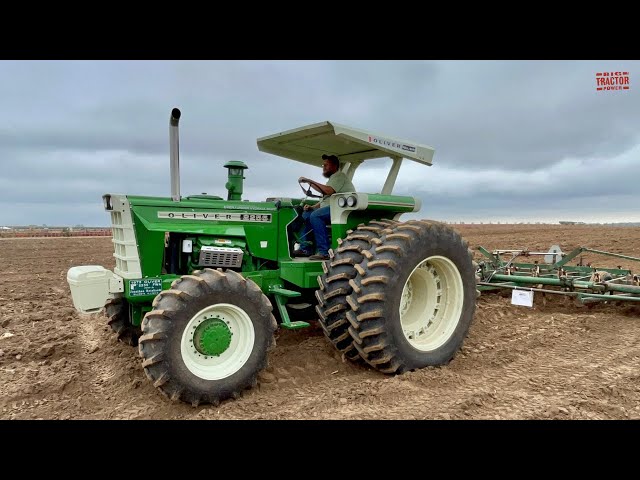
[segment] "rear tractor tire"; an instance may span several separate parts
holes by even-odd
[[[364,258],[362,252],[371,248],[373,239],[377,239],[385,230],[398,223],[391,220],[374,220],[367,224],[361,224],[354,230],[349,230],[346,238],[339,242],[339,246],[335,252],[330,252],[331,258],[323,264],[324,275],[318,276],[319,289],[315,292],[318,303],[316,309],[323,332],[330,342],[348,359],[354,361],[360,361],[360,356],[353,344],[353,340],[348,331],[349,325],[346,316],[349,306],[346,301],[346,297],[352,293],[352,288],[349,282],[356,276],[357,272],[355,268]]]
[[[272,305],[254,281],[246,279],[236,272],[205,269],[175,280],[170,289],[161,292],[154,300],[152,310],[146,314],[142,324],[142,335],[139,340],[139,352],[143,360],[142,365],[147,376],[164,395],[175,401],[179,400],[196,406],[202,403],[216,404],[228,398],[238,398],[244,390],[257,385],[257,375],[267,364],[268,351],[275,345],[274,332],[277,326],[272,310]]]
[[[105,314],[108,319],[108,324],[117,335],[118,340],[130,346],[137,346],[141,331],[140,327],[135,326],[131,324],[129,310],[129,305],[126,300],[119,298],[108,300],[105,306]]]
[[[461,347],[474,315],[476,298],[476,267],[467,243],[451,228],[443,224],[422,220],[414,220],[392,226],[391,231],[374,240],[372,249],[363,252],[365,259],[356,267],[358,274],[351,282],[353,293],[346,298],[351,308],[347,313],[348,330],[360,355],[368,364],[384,373],[396,374],[425,367],[447,364]]]

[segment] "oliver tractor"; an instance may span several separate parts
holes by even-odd
[[[104,208],[111,216],[115,263],[114,272],[97,265],[72,267],[67,274],[75,309],[86,314],[105,310],[108,323],[122,341],[138,347],[146,375],[166,397],[196,405],[236,398],[246,389],[256,385],[259,372],[266,367],[276,328],[294,329],[306,327],[316,318],[328,340],[349,360],[361,361],[388,375],[448,363],[461,346],[474,315],[476,295],[475,265],[466,242],[451,228],[438,222],[423,220],[400,221],[401,214],[420,210],[420,198],[391,194],[403,158],[430,166],[434,150],[430,147],[325,121],[257,139],[258,150],[319,167],[324,153],[338,155],[341,169],[351,178],[362,162],[390,156],[393,163],[380,193],[351,192],[331,195],[330,260],[320,261],[291,256],[301,236],[300,219],[304,205],[316,203],[315,199],[274,197],[258,202],[242,200],[245,163],[229,160],[226,199],[208,194],[180,196],[178,127],[181,111],[174,108],[170,115],[170,151],[171,197],[148,197],[119,194],[104,194]]]

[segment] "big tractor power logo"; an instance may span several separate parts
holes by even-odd
[[[596,75],[596,91],[611,90],[629,90],[630,86],[630,79],[629,72],[598,72]]]

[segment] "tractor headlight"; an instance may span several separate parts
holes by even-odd
[[[337,202],[339,207],[342,208],[343,208],[346,206],[347,202],[346,198],[344,197],[339,197]]]
[[[348,207],[353,207],[355,206],[357,202],[357,198],[354,196],[349,196],[346,201]]]

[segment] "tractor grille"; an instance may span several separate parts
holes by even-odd
[[[112,227],[112,240],[114,247],[115,266],[114,273],[124,278],[131,279],[142,278],[140,261],[137,248],[137,243],[131,213],[131,208],[126,196],[122,195],[111,194],[110,199],[112,207],[110,211]]]
[[[204,246],[201,248],[198,265],[201,266],[234,268],[240,268],[242,263],[243,253],[242,249],[238,248]]]

